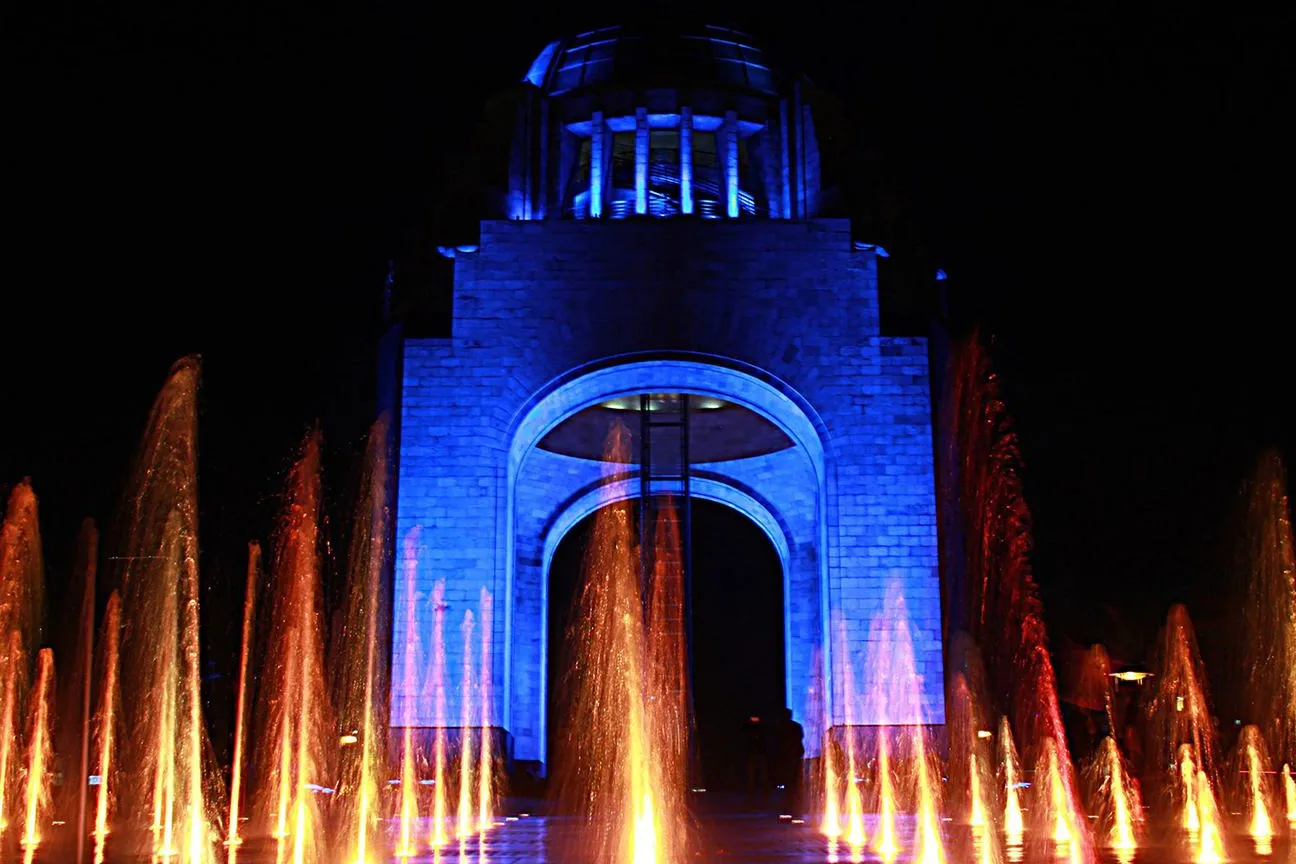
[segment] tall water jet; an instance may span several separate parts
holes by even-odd
[[[79,864],[84,861],[84,846],[89,833],[86,829],[88,810],[92,705],[92,689],[94,666],[96,585],[99,535],[93,519],[84,519],[77,536],[75,576],[81,587],[81,600],[78,612],[77,637],[73,664],[67,679],[67,690],[59,698],[60,710],[65,716],[80,715],[78,724],[63,729],[62,740],[53,744],[56,750],[70,755],[74,741],[79,757],[74,775],[80,779],[77,783],[67,785],[63,799],[54,805],[58,810],[71,809],[75,812],[75,861]]]
[[[974,646],[956,641],[956,645],[962,648],[965,670],[953,672],[948,689],[946,727],[950,742],[949,786],[959,795],[960,807],[971,829],[972,855],[979,864],[993,864],[1001,859],[1001,855],[996,815],[991,749],[991,734],[984,717],[984,709],[974,695],[975,686],[969,683],[969,679],[977,683],[980,679],[979,662]]]
[[[867,839],[864,824],[864,805],[860,786],[862,769],[864,760],[858,751],[857,736],[860,708],[857,702],[854,670],[851,661],[844,619],[837,622],[838,641],[839,671],[842,682],[845,731],[846,769],[846,782],[844,804],[846,815],[845,839],[851,848],[854,857],[860,857]]]
[[[874,838],[874,849],[881,860],[885,862],[894,861],[899,852],[896,819],[898,809],[896,800],[894,772],[890,753],[889,736],[881,733],[878,738],[877,783],[878,790],[877,823]]]
[[[38,655],[36,681],[31,697],[31,715],[27,732],[27,768],[25,782],[25,817],[21,843],[25,850],[26,861],[30,861],[41,841],[44,824],[47,819],[51,792],[53,757],[51,730],[53,721],[54,659],[52,649],[42,648]]]
[[[420,643],[415,599],[417,594],[417,545],[419,533],[415,527],[406,538],[403,565],[405,585],[406,607],[404,659],[400,682],[405,693],[402,711],[401,767],[399,783],[398,835],[395,853],[397,857],[408,858],[418,853],[414,838],[418,816],[416,755],[414,735],[414,695],[418,691],[417,672],[417,660]]]
[[[1023,659],[1022,697],[1018,699],[1019,711],[1026,705],[1034,705],[1033,711],[1025,714],[1021,726],[1034,731],[1032,738],[1037,747],[1035,792],[1036,810],[1048,814],[1049,824],[1038,824],[1040,836],[1050,836],[1061,854],[1065,854],[1073,864],[1093,861],[1093,849],[1088,822],[1082,807],[1074,769],[1070,758],[1058,700],[1053,668],[1043,633],[1043,622],[1033,613],[1024,624],[1025,645],[1030,647]]]
[[[674,748],[654,737],[646,707],[660,695],[652,692],[647,658],[654,655],[649,640],[680,637],[664,627],[647,633],[639,573],[640,558],[633,539],[630,502],[609,500],[594,516],[594,527],[583,565],[584,582],[578,592],[568,642],[571,659],[565,691],[570,707],[564,781],[565,797],[584,819],[590,835],[582,839],[582,858],[624,864],[671,864],[685,856],[683,825],[675,821],[678,814],[666,802],[684,791],[663,789],[664,777],[683,777],[682,768],[662,764],[676,757]],[[606,462],[612,467],[628,464],[628,432],[618,423],[611,434]]]
[[[1095,802],[1092,810],[1098,814],[1099,824],[1105,835],[1105,845],[1114,851],[1122,863],[1131,860],[1138,846],[1137,829],[1142,820],[1142,803],[1137,781],[1131,777],[1118,746],[1113,738],[1108,735],[1101,743],[1098,757],[1093,766],[1096,775],[1094,785]]]
[[[472,610],[466,610],[461,630],[463,638],[463,662],[461,682],[460,753],[459,799],[456,814],[456,833],[461,842],[472,834],[474,822],[472,803],[472,772],[473,754],[471,728],[474,719],[472,709],[473,683],[473,637],[475,622]]]
[[[21,634],[15,630],[9,632],[0,661],[3,674],[3,690],[0,694],[0,767],[0,834],[8,827],[8,817],[11,800],[16,789],[17,766],[19,758],[19,729],[18,716],[20,712],[19,694],[24,685],[26,658],[22,648]]]
[[[1010,860],[1021,861],[1024,839],[1025,825],[1019,792],[1022,776],[1019,759],[1008,718],[1005,716],[1000,719],[998,730],[998,744],[1000,756],[998,763],[1001,779],[1000,786],[1004,791],[1003,829]]]
[[[366,446],[359,498],[351,529],[343,632],[335,651],[334,667],[338,671],[337,700],[343,733],[354,736],[358,757],[342,760],[339,788],[335,803],[340,829],[339,845],[345,850],[344,864],[374,864],[375,829],[380,811],[379,791],[386,774],[384,765],[386,746],[385,713],[379,707],[387,704],[387,664],[380,644],[386,582],[387,536],[390,522],[386,482],[390,440],[385,416],[372,425]]]
[[[490,695],[492,690],[491,672],[493,611],[491,594],[483,586],[480,596],[481,632],[481,651],[479,695],[479,703],[481,723],[480,739],[480,756],[478,770],[478,807],[477,826],[479,833],[488,830],[493,823],[494,761],[491,745],[492,738],[491,729],[492,724]]]
[[[95,843],[94,864],[103,864],[106,840],[110,830],[109,821],[112,815],[113,792],[116,788],[114,752],[119,705],[119,678],[120,596],[115,590],[110,596],[106,607],[100,642],[103,646],[100,701],[97,711],[97,774],[99,778],[94,833]]]
[[[1105,646],[1099,643],[1089,646],[1082,664],[1074,695],[1078,703],[1088,710],[1102,710],[1106,719],[1106,729],[1109,734],[1114,734],[1117,727],[1115,713],[1115,680],[1111,660]]]
[[[1205,772],[1199,770],[1196,774],[1196,800],[1200,822],[1199,842],[1196,851],[1195,864],[1221,864],[1225,859],[1223,824],[1211,781]]]
[[[1286,817],[1290,825],[1296,826],[1296,782],[1293,778],[1289,764],[1284,763],[1282,770],[1282,779],[1284,790],[1284,797],[1286,808]]]
[[[1216,732],[1212,717],[1204,667],[1201,661],[1193,628],[1185,607],[1180,604],[1170,608],[1152,663],[1158,671],[1148,712],[1151,764],[1163,767],[1163,785],[1171,789],[1182,788],[1178,768],[1182,763],[1180,747],[1189,745],[1194,772],[1204,772],[1213,789],[1218,787],[1218,767],[1216,761]]]
[[[822,786],[823,792],[823,817],[820,828],[822,834],[831,841],[835,841],[842,836],[840,786],[841,770],[838,763],[838,747],[830,738],[824,741],[822,752],[823,774]],[[831,728],[831,721],[827,720],[824,724],[825,729]]]
[[[923,677],[916,664],[910,618],[899,583],[890,586],[883,607],[873,619],[868,645],[864,679],[871,683],[867,696],[868,716],[881,724],[879,763],[880,771],[889,727],[894,726],[908,739],[907,762],[911,769],[910,797],[915,811],[915,843],[912,860],[921,864],[942,864],[946,858],[942,831],[937,775],[925,733],[924,694],[926,690]],[[884,846],[879,843],[879,855],[884,855]]]
[[[685,791],[688,787],[688,771],[692,726],[686,638],[686,613],[683,556],[678,513],[673,497],[666,495],[653,501],[654,525],[647,593],[648,605],[645,626],[648,661],[648,724],[657,754],[659,821],[669,835],[683,841],[679,827],[685,825],[689,817]]]
[[[439,580],[434,587],[432,603],[433,623],[431,688],[433,697],[435,730],[434,736],[434,799],[430,843],[435,850],[450,842],[447,827],[447,785],[449,776],[448,763],[446,676],[444,625],[446,606],[444,598],[445,585],[443,580]]]
[[[948,632],[966,632],[982,650],[992,710],[1005,714],[1012,710],[1022,651],[1030,651],[1023,625],[1029,615],[1038,613],[1040,604],[1031,566],[1030,511],[1026,504],[1020,474],[1021,460],[1013,421],[1000,392],[1001,386],[979,333],[972,333],[955,348],[949,387],[942,400],[943,425],[951,432],[943,440],[951,451],[943,461],[950,475],[941,478],[947,489],[945,500],[957,503],[959,532],[951,532],[948,536],[962,535],[962,548],[949,551],[964,578],[950,581],[949,589],[964,592],[947,600]],[[1015,717],[1020,733],[1024,727],[1020,717]]]
[[[4,651],[0,657],[0,835],[7,828],[17,795],[18,765],[22,755],[19,749],[29,659],[33,648],[39,641],[43,584],[43,565],[37,499],[28,480],[15,485],[10,493],[0,534],[0,638]]]
[[[1184,831],[1194,839],[1201,830],[1201,814],[1197,798],[1197,772],[1192,745],[1185,744],[1180,746],[1176,768],[1178,775],[1177,786],[1180,816],[1179,821]]]
[[[1272,853],[1272,842],[1275,832],[1271,815],[1271,792],[1268,780],[1270,769],[1264,741],[1258,726],[1248,725],[1242,731],[1238,744],[1237,764],[1239,769],[1234,773],[1244,781],[1241,792],[1242,808],[1247,815],[1247,829],[1259,854],[1266,855]]]
[[[1296,761],[1296,546],[1293,537],[1285,467],[1277,450],[1262,455],[1249,488],[1246,539],[1248,544],[1246,565],[1250,576],[1245,608],[1247,701],[1253,716],[1263,721],[1263,731],[1275,760]]]
[[[244,762],[245,732],[248,710],[249,667],[254,636],[256,588],[259,580],[261,551],[258,543],[253,542],[249,544],[236,701],[236,706],[227,827],[227,844],[229,848],[229,864],[234,864],[237,856],[237,848],[243,841],[240,832],[240,811]]]
[[[200,368],[196,357],[177,362],[153,405],[127,500],[129,525],[122,561],[126,628],[123,635],[124,667],[135,671],[123,680],[123,693],[132,752],[124,761],[138,768],[128,800],[153,802],[154,855],[188,864],[209,864],[215,859],[212,843],[214,815],[208,805],[204,771],[207,754],[200,686],[198,537],[197,518],[197,391]]]
[[[965,630],[983,650],[989,692],[994,710],[1011,715],[1026,754],[1031,754],[1057,787],[1048,792],[1050,807],[1066,809],[1065,821],[1076,826],[1070,845],[1076,860],[1092,860],[1092,846],[1079,802],[1073,768],[1066,743],[1039,595],[1031,564],[1031,516],[1021,481],[1021,458],[1013,423],[979,334],[974,333],[957,348],[950,389],[942,409],[952,434],[947,439],[954,452],[942,460],[956,476],[943,478],[949,500],[958,502],[963,549],[951,551],[964,572],[954,583],[965,586],[965,594],[950,599],[951,630]]]
[[[311,787],[331,774],[324,735],[329,726],[324,674],[320,576],[319,525],[321,501],[319,433],[310,433],[304,441],[300,455],[288,474],[273,559],[269,667],[263,671],[266,697],[264,703],[266,757],[258,774],[264,781],[261,812],[266,815],[283,851],[290,850],[294,864],[321,860],[324,853],[321,815]]]

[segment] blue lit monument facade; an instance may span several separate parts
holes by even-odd
[[[834,193],[822,184],[813,99],[803,82],[780,75],[742,33],[706,27],[665,33],[612,27],[552,43],[538,55],[519,89],[506,185],[475,242],[441,250],[454,259],[453,320],[448,338],[403,338],[400,353],[393,670],[402,668],[408,644],[409,603],[425,605],[437,580],[445,580],[450,623],[486,589],[493,594],[493,722],[509,742],[513,759],[543,766],[547,759],[548,652],[549,566],[563,535],[607,500],[644,494],[645,465],[608,472],[602,436],[616,415],[633,425],[658,408],[688,415],[684,441],[651,452],[683,454],[652,490],[719,502],[745,514],[768,535],[783,564],[785,665],[787,704],[810,733],[824,728],[818,713],[844,724],[843,649],[857,664],[870,639],[890,639],[894,631],[875,626],[889,585],[903,586],[926,696],[921,718],[886,717],[886,722],[944,724],[941,617],[931,399],[926,339],[881,334],[876,247],[853,237],[849,219],[833,217]],[[434,726],[432,701],[426,692],[407,692],[393,679],[392,723]],[[461,647],[448,638],[447,668],[456,670]],[[405,587],[405,566],[416,567],[414,596]],[[818,753],[818,736],[807,734],[807,753]],[[459,717],[454,692],[447,716]]]

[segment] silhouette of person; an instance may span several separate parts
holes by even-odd
[[[804,749],[804,734],[803,727],[793,719],[791,709],[784,707],[776,735],[775,782],[784,787],[785,812],[795,818],[801,817]]]
[[[752,713],[745,725],[745,743],[747,770],[747,789],[748,805],[754,807],[763,805],[769,788],[769,776],[765,726],[758,715]]]

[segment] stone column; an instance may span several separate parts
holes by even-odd
[[[603,112],[594,111],[591,122],[591,139],[589,193],[589,218],[601,218],[603,214],[604,162],[604,144],[605,130]]]
[[[638,107],[636,111],[635,166],[635,214],[643,215],[648,212],[648,171],[649,149],[649,129],[646,107]]]
[[[693,123],[692,107],[682,107],[680,118],[679,142],[680,176],[680,207],[683,214],[692,214],[694,209],[693,204],[693,167],[692,163]]]
[[[737,218],[739,214],[738,194],[739,190],[739,171],[738,134],[736,112],[731,110],[726,112],[722,129],[725,166],[725,183],[727,214],[729,218]]]

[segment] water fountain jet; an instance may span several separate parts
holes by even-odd
[[[102,627],[103,667],[100,701],[97,714],[98,770],[99,781],[94,832],[95,843],[94,864],[103,864],[106,840],[109,833],[109,820],[111,816],[112,792],[116,789],[114,751],[119,705],[119,684],[120,596],[115,590],[110,596],[106,608]]]

